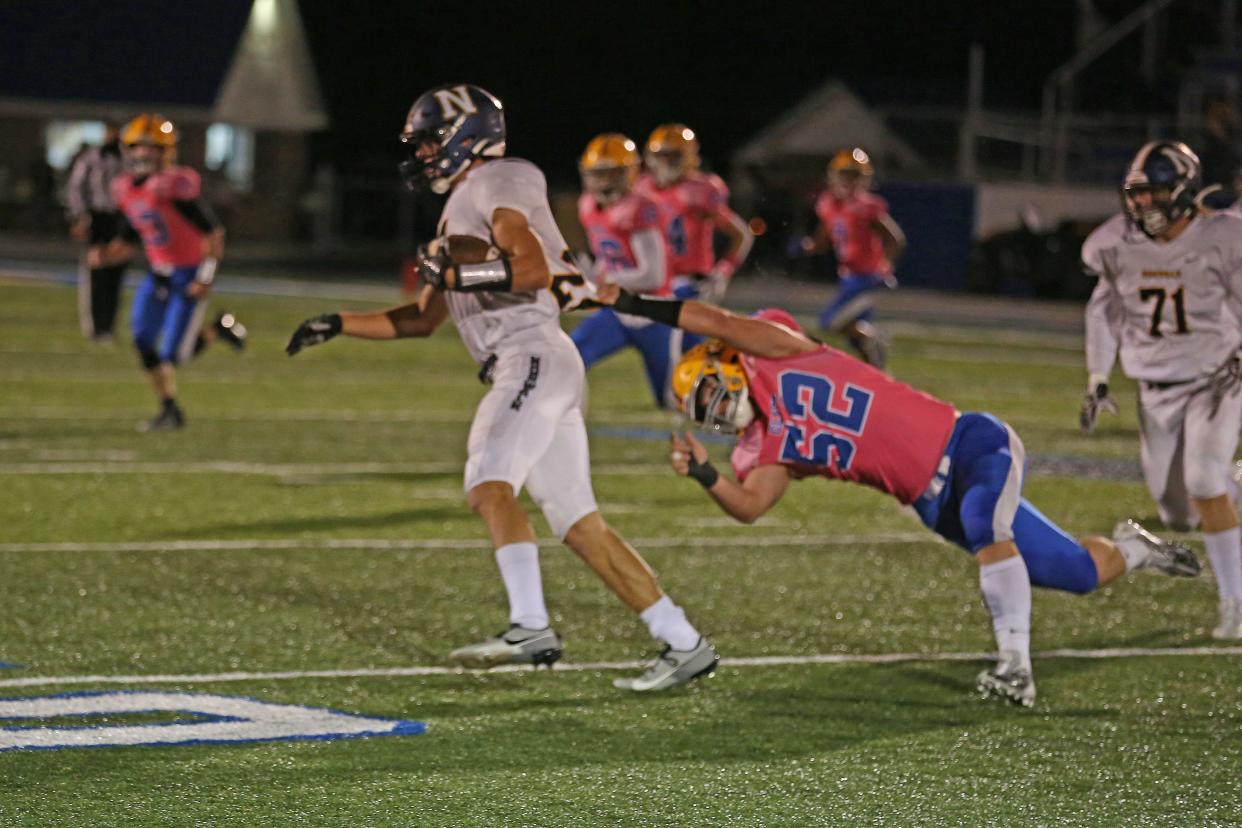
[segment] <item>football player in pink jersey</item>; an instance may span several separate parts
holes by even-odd
[[[142,114],[127,124],[121,135],[124,171],[112,181],[112,194],[124,219],[121,237],[98,255],[102,261],[130,255],[139,241],[152,268],[135,293],[131,314],[131,328],[137,352],[161,406],[159,413],[141,427],[145,430],[177,429],[184,425],[184,414],[176,401],[175,366],[200,350],[204,341],[200,334],[208,296],[223,249],[224,229],[201,196],[200,177],[194,169],[174,164],[177,139],[176,127],[161,115]],[[213,327],[214,334],[224,337],[237,348],[244,346],[245,330],[230,314],[221,314]]]
[[[979,691],[1029,706],[1036,698],[1029,653],[1031,584],[1080,593],[1090,592],[1132,569],[1150,569],[1171,575],[1196,576],[1201,566],[1188,547],[1159,540],[1131,520],[1118,524],[1111,539],[1095,536],[1074,540],[1021,497],[1025,449],[1013,429],[988,413],[965,413],[837,350],[806,337],[788,312],[773,309],[748,319],[700,302],[643,299],[605,287],[599,297],[621,311],[646,316],[713,339],[689,351],[674,370],[673,387],[683,412],[707,429],[741,435],[732,457],[736,481],[715,471],[702,444],[690,434],[674,435],[671,458],[675,471],[698,480],[726,513],[743,522],[752,522],[779,502],[791,480],[820,476],[870,485],[913,507],[927,527],[976,555],[983,596],[991,614],[999,652],[998,664],[977,677]]]
[[[815,212],[820,223],[814,235],[802,240],[802,250],[807,253],[822,252],[832,248],[837,262],[840,285],[837,292],[820,314],[819,325],[822,330],[845,334],[849,342],[869,364],[883,369],[886,361],[886,345],[873,323],[874,290],[896,287],[892,266],[904,249],[906,242],[902,230],[890,216],[884,199],[870,192],[874,169],[869,157],[860,147],[839,151],[829,163],[826,188],[816,199]]]
[[[699,143],[694,132],[683,124],[665,124],[656,128],[649,137],[643,156],[648,170],[635,184],[635,191],[658,203],[668,248],[673,292],[681,298],[698,298],[714,302],[720,301],[734,272],[745,260],[753,242],[753,235],[746,223],[728,207],[728,188],[718,176],[700,171]],[[718,261],[715,256],[713,233],[718,230],[729,238],[728,250]]]
[[[607,280],[635,293],[660,296],[671,295],[666,246],[656,203],[632,190],[641,163],[635,143],[623,134],[609,133],[597,136],[587,145],[579,164],[584,190],[578,202],[578,214],[595,258],[590,281]],[[697,344],[697,338],[687,336],[680,330],[643,318],[618,314],[610,308],[603,308],[582,322],[571,335],[587,368],[629,345],[640,351],[652,393],[658,407],[672,405],[668,382],[670,369],[683,352],[683,346]]]

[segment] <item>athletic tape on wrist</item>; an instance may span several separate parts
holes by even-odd
[[[688,472],[688,476],[694,479],[698,482],[706,489],[710,489],[719,478],[719,474],[710,461],[699,463],[691,455],[689,459]]]
[[[502,258],[475,264],[455,264],[457,277],[455,289],[459,291],[509,291],[512,285],[512,270],[508,260]]]

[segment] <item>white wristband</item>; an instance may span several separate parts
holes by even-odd
[[[203,285],[207,286],[211,285],[215,277],[218,264],[218,260],[213,257],[206,257],[201,262],[196,272],[195,281]]]

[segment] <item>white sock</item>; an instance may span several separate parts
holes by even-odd
[[[1231,502],[1237,504],[1239,497],[1239,486],[1231,474],[1225,479],[1226,489],[1226,494]]]
[[[980,584],[985,602],[991,614],[999,652],[999,664],[1003,667],[1031,668],[1030,655],[1030,639],[1031,589],[1028,571],[1021,556],[1014,557],[980,567]]]
[[[684,611],[671,600],[668,596],[664,595],[656,602],[641,612],[640,617],[646,624],[652,636],[668,644],[675,650],[684,651],[694,649],[702,636],[686,618]]]
[[[1127,572],[1142,569],[1148,562],[1152,551],[1141,538],[1136,537],[1123,540],[1114,539],[1114,543],[1125,561]]]
[[[549,617],[544,600],[537,546],[529,541],[504,545],[495,551],[496,559],[507,592],[510,608],[510,622],[529,629],[543,629],[549,625]]]
[[[1209,534],[1205,533],[1203,537],[1217,582],[1220,598],[1242,599],[1242,529],[1235,527],[1223,532]]]

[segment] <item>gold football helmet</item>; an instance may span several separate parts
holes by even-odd
[[[602,205],[608,205],[616,202],[628,192],[637,176],[640,160],[636,145],[630,138],[618,133],[605,133],[597,136],[588,144],[579,162],[579,167],[584,187]]]
[[[147,175],[170,165],[175,161],[178,134],[172,122],[158,114],[144,113],[131,120],[121,132],[121,141],[125,166],[128,171],[138,176]]]
[[[671,123],[658,126],[651,134],[645,148],[644,159],[658,186],[662,188],[677,182],[689,172],[698,168],[700,164],[699,143],[693,130],[683,124]]]
[[[717,339],[712,339],[698,345],[684,354],[674,368],[672,379],[672,389],[678,406],[688,417],[701,425],[704,429],[730,434],[744,430],[754,418],[754,410],[749,398],[747,377],[741,363],[740,352]]]
[[[869,156],[862,148],[855,147],[841,150],[834,155],[828,165],[827,178],[829,186],[842,195],[848,195],[860,188],[870,188],[874,174],[874,168]]]

